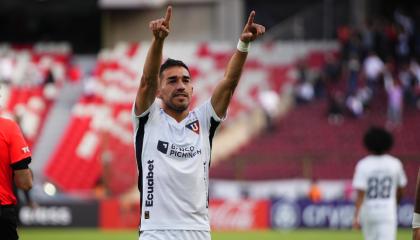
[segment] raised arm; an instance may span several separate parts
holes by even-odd
[[[137,94],[135,104],[135,111],[136,115],[139,115],[146,111],[155,100],[156,94],[158,88],[159,80],[159,71],[162,60],[162,51],[165,38],[168,36],[170,27],[170,21],[172,13],[172,7],[168,6],[165,17],[150,22],[149,27],[153,34],[153,39],[147,55],[139,88]]]
[[[254,41],[258,37],[264,34],[265,30],[264,26],[254,23],[255,11],[252,11],[249,16],[248,20],[240,37],[240,40],[236,51],[231,58],[228,64],[223,80],[219,82],[214,91],[211,99],[211,103],[216,113],[220,117],[225,116],[227,109],[240,78],[244,64],[245,63],[250,42]]]

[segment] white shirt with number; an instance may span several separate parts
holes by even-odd
[[[397,221],[397,204],[396,200],[397,188],[404,187],[407,183],[407,179],[401,163],[398,159],[390,155],[385,154],[383,155],[370,155],[362,159],[357,163],[355,173],[353,179],[353,186],[355,189],[365,191],[365,195],[361,210],[360,216],[362,221],[374,222]]]
[[[160,106],[159,101],[155,101],[150,108],[139,116],[135,116],[133,106],[134,139],[139,177],[139,187],[141,199],[141,218],[140,231],[151,230],[191,230],[210,231],[210,226],[208,214],[208,181],[212,140],[214,134],[222,119],[217,116],[209,100],[190,112],[184,120],[178,122],[163,111]]]

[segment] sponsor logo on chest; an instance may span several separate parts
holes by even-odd
[[[193,158],[197,155],[201,155],[202,154],[202,150],[192,145],[185,146],[181,146],[171,143],[159,140],[157,146],[157,150],[166,155],[172,158],[176,158],[187,159]]]
[[[28,146],[26,146],[22,148],[21,149],[24,154],[26,153],[30,153],[30,150]]]

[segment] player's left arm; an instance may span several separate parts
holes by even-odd
[[[249,43],[265,33],[265,27],[259,24],[254,23],[255,11],[252,11],[249,16],[248,20],[240,37],[240,42],[237,49],[231,58],[226,69],[223,80],[219,82],[215,89],[211,98],[211,103],[216,113],[220,117],[224,117],[226,113],[227,109],[240,78],[243,68],[245,62],[247,57]]]
[[[356,229],[360,229],[360,210],[364,199],[365,193],[365,191],[363,190],[358,189],[357,191],[357,195],[355,205],[355,209],[353,221],[353,228]]]
[[[24,191],[28,191],[32,188],[32,184],[33,178],[31,170],[28,168],[24,169],[20,169],[14,170],[14,183],[15,183],[17,188],[21,189]]]

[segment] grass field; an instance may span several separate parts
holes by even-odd
[[[212,232],[212,240],[287,240],[339,240],[356,240],[363,239],[361,233],[361,232],[346,230],[301,230],[297,231],[258,231],[236,232]],[[20,231],[20,239],[23,240],[97,240],[130,240],[139,239],[135,230],[119,231],[102,231],[95,229],[25,229]],[[398,240],[406,240],[411,239],[411,230],[400,230],[398,233]]]

